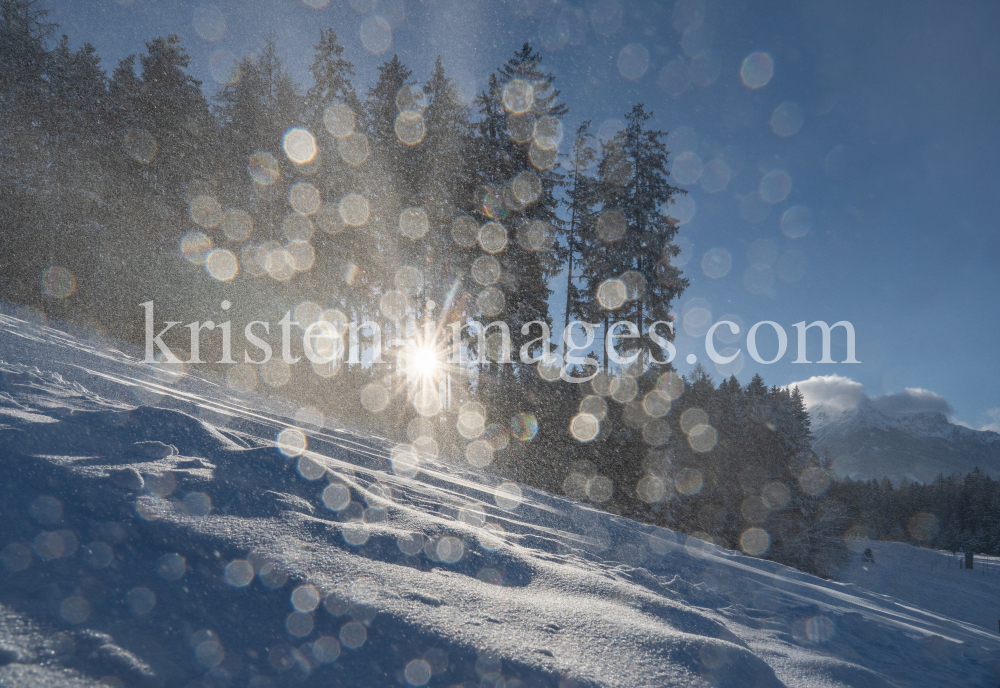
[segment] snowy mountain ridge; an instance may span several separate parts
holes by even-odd
[[[858,400],[856,408],[846,409],[820,404],[809,409],[812,422],[813,448],[820,456],[832,459],[835,472],[839,475],[860,479],[880,478],[887,476],[895,482],[905,479],[929,483],[939,475],[965,474],[977,467],[992,476],[1000,476],[1000,434],[990,431],[980,431],[952,423],[941,412],[891,412],[880,409],[865,395]]]

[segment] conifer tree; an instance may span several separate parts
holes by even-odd
[[[558,101],[559,92],[553,85],[555,77],[541,70],[541,56],[527,43],[490,78],[488,88],[474,100],[480,115],[476,151],[477,175],[480,185],[472,204],[482,221],[501,221],[507,230],[509,242],[499,257],[504,273],[505,312],[512,321],[525,323],[535,320],[547,320],[549,294],[548,280],[558,272],[559,262],[552,238],[561,225],[556,209],[555,191],[563,182],[562,175],[554,169],[559,156],[555,147],[561,137],[561,118],[569,111],[566,105]],[[540,184],[537,194],[520,195],[512,183],[522,173],[533,174]],[[532,234],[533,229],[550,236]],[[528,225],[537,220],[543,225]]]
[[[570,162],[569,180],[566,193],[568,199],[567,208],[569,216],[566,232],[566,300],[564,328],[568,327],[570,321],[587,309],[582,302],[587,293],[581,290],[579,284],[580,277],[574,274],[575,267],[579,270],[579,262],[575,265],[574,261],[580,253],[588,248],[584,234],[593,227],[594,209],[597,202],[596,186],[588,172],[598,153],[592,144],[595,137],[589,132],[591,123],[588,119],[576,130]]]
[[[677,231],[677,223],[666,214],[672,197],[683,190],[669,184],[668,156],[662,131],[647,130],[646,123],[652,116],[640,102],[626,114],[626,126],[603,146],[599,172],[601,186],[602,216],[598,221],[597,236],[605,245],[602,250],[594,251],[587,271],[590,276],[589,291],[596,296],[605,280],[619,279],[625,288],[625,303],[617,298],[609,298],[605,304],[615,310],[615,320],[631,320],[642,333],[654,321],[668,321],[671,303],[689,284],[668,261],[680,252],[673,240]],[[617,288],[608,291],[612,297]]]
[[[469,107],[462,102],[455,83],[445,72],[442,60],[439,55],[430,78],[423,88],[426,105],[423,116],[425,135],[419,146],[421,152],[417,193],[420,205],[428,213],[430,230],[424,242],[427,249],[423,268],[429,296],[445,305],[448,293],[458,278],[469,273],[469,251],[454,243],[451,230],[453,222],[465,212],[463,200],[470,198],[474,190],[473,174],[472,133]]]
[[[0,132],[0,177],[7,189],[29,190],[36,187],[35,178],[46,165],[34,152],[45,145],[44,130],[34,126],[45,115],[48,90],[45,76],[49,62],[48,43],[54,33],[55,25],[45,21],[49,12],[41,0],[1,0],[0,5],[0,68],[0,118],[3,122]]]
[[[310,114],[311,121],[318,132],[325,108],[335,102],[345,104],[356,113],[360,112],[360,102],[357,97],[352,81],[355,74],[354,65],[343,57],[344,47],[338,43],[337,35],[332,28],[320,31],[320,39],[318,44],[314,46],[315,54],[309,70],[313,78],[313,84],[306,93],[305,108]]]
[[[189,66],[190,59],[181,46],[179,36],[171,35],[165,38],[160,37],[146,43],[147,53],[138,57],[143,71],[138,104],[138,119],[156,142],[156,154],[148,164],[150,192],[160,198],[162,203],[168,206],[180,206],[181,213],[186,210],[183,195],[184,188],[193,179],[203,178],[210,170],[210,144],[213,139],[214,126],[205,97],[200,89],[201,82],[183,71]]]

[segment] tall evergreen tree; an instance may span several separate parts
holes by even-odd
[[[189,182],[207,176],[210,168],[214,124],[209,111],[208,104],[201,90],[201,82],[185,72],[191,60],[181,46],[179,36],[171,35],[165,38],[160,37],[146,43],[147,53],[138,57],[143,70],[138,105],[138,120],[155,142],[155,153],[148,161],[150,192],[160,198],[163,205],[170,206],[179,203],[181,212],[187,209],[182,193]]]
[[[568,220],[566,228],[566,299],[564,328],[568,328],[570,321],[586,310],[582,302],[587,293],[581,290],[579,284],[580,277],[574,275],[574,268],[580,269],[574,262],[584,246],[581,235],[592,227],[594,218],[594,208],[597,202],[596,184],[589,175],[589,171],[597,156],[597,151],[593,145],[594,138],[590,131],[591,122],[587,119],[577,130],[574,140],[569,169],[569,181],[566,188]]]
[[[7,193],[17,190],[25,191],[37,188],[38,176],[46,165],[34,152],[45,147],[45,129],[36,126],[45,115],[48,96],[46,73],[49,63],[48,43],[54,32],[54,25],[46,21],[49,12],[41,0],[1,0],[0,5],[0,73],[0,119],[4,123],[0,130],[0,175]]]
[[[335,102],[345,104],[357,114],[360,110],[360,102],[357,97],[352,81],[355,73],[353,64],[343,57],[344,47],[338,43],[337,36],[333,29],[321,30],[319,43],[314,47],[315,55],[309,70],[313,78],[313,84],[307,91],[305,105],[317,130],[326,107]]]
[[[420,204],[429,215],[430,231],[425,241],[428,249],[423,267],[429,295],[444,305],[450,290],[460,275],[467,275],[470,270],[469,252],[454,243],[451,232],[453,222],[465,212],[464,202],[474,192],[471,115],[469,107],[463,103],[453,80],[446,73],[439,55],[430,78],[423,88],[426,100],[426,108],[423,114],[424,137],[419,146],[421,150],[417,191]]]
[[[472,202],[482,221],[501,221],[507,230],[509,242],[499,257],[503,268],[507,315],[516,323],[548,319],[549,279],[559,272],[558,253],[548,239],[528,239],[531,230],[555,234],[562,224],[557,214],[556,190],[563,184],[563,176],[554,168],[559,157],[554,145],[561,136],[561,118],[569,111],[566,105],[558,101],[559,91],[553,87],[555,76],[541,70],[541,56],[527,43],[489,79],[488,89],[475,98],[480,116],[476,149],[477,176],[481,186]],[[532,174],[539,182],[538,194],[522,195],[510,184],[522,173]],[[547,128],[540,138],[539,121]],[[543,225],[528,225],[537,220]]]
[[[596,294],[605,280],[618,279],[624,284],[626,301],[619,306],[620,300],[613,293],[621,288],[609,289],[610,304],[616,308],[615,319],[633,321],[642,333],[653,321],[668,321],[671,302],[687,287],[688,282],[668,260],[680,252],[674,241],[678,224],[666,214],[672,197],[683,191],[669,184],[668,155],[664,140],[666,133],[647,129],[646,122],[653,116],[637,103],[626,116],[626,127],[603,147],[599,170],[603,213],[598,222],[597,234],[606,246],[592,254],[593,268],[588,267],[590,293]]]
[[[361,127],[371,145],[371,156],[362,169],[364,194],[367,199],[371,212],[366,231],[371,249],[364,257],[362,266],[364,278],[376,295],[395,290],[395,273],[405,264],[400,226],[401,212],[412,205],[416,189],[418,152],[413,150],[397,136],[395,124],[400,111],[396,100],[402,89],[413,87],[412,73],[395,54],[392,59],[380,66],[377,81],[368,91],[363,105]]]

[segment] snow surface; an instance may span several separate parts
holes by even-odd
[[[472,467],[423,458],[413,478],[405,461],[392,462],[393,443],[330,424],[309,431],[309,451],[296,459],[276,450],[274,440],[295,414],[272,398],[235,394],[218,383],[189,374],[175,379],[99,341],[90,342],[6,316],[0,318],[0,685],[84,686],[97,684],[148,686],[560,686],[980,686],[1000,683],[999,640],[991,621],[997,583],[988,577],[953,577],[950,569],[911,572],[911,563],[940,554],[876,542],[876,565],[844,569],[841,582],[828,581],[675,533],[608,515],[583,504],[525,487],[517,490]]]
[[[860,561],[860,554],[856,554],[855,560],[838,572],[837,580],[857,585],[873,592],[895,598],[901,609],[921,609],[929,618],[934,617],[958,619],[1000,635],[1000,558],[975,554],[973,569],[962,569],[963,554],[920,548],[897,542],[851,540],[851,548],[861,553],[865,548],[871,548],[876,564],[865,564]]]

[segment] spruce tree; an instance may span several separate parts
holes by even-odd
[[[688,282],[668,261],[680,252],[673,240],[677,231],[677,224],[667,213],[673,196],[683,191],[669,183],[668,156],[664,140],[665,132],[646,129],[646,123],[652,116],[640,102],[626,114],[626,126],[603,146],[599,172],[601,186],[602,216],[598,221],[597,236],[604,244],[602,250],[595,251],[592,259],[593,267],[588,269],[591,293],[596,295],[604,281],[614,279],[621,280],[625,289],[625,303],[614,297],[604,304],[615,311],[613,316],[606,315],[606,319],[631,320],[643,334],[652,322],[669,320],[670,303],[687,288]]]
[[[568,328],[569,322],[588,309],[584,303],[587,298],[586,292],[581,289],[579,284],[581,277],[574,274],[574,268],[580,271],[578,256],[592,247],[592,242],[587,241],[588,237],[586,233],[592,228],[594,217],[594,208],[597,202],[597,186],[589,175],[589,171],[597,156],[597,151],[593,145],[594,138],[590,131],[591,122],[587,119],[576,131],[570,160],[569,177],[566,192],[569,217],[566,229],[566,299],[564,328]],[[564,342],[563,354],[565,359],[566,346]]]
[[[155,154],[148,163],[149,177],[149,192],[160,199],[161,204],[186,212],[183,191],[191,180],[205,178],[210,170],[210,153],[214,132],[214,124],[209,111],[208,104],[201,90],[201,82],[185,72],[191,60],[182,47],[178,36],[172,34],[166,38],[160,37],[146,43],[147,53],[138,57],[143,71],[138,104],[138,120],[156,142]]]

